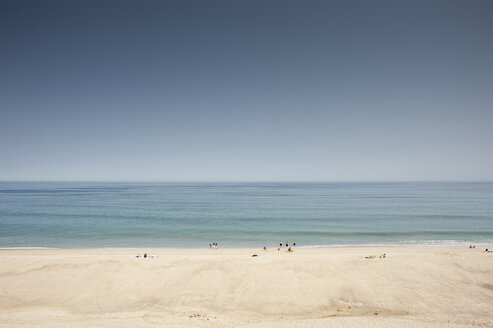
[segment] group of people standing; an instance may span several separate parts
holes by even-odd
[[[218,248],[218,242],[213,242],[209,244],[209,247],[212,248]]]
[[[296,246],[296,241],[293,241],[292,246],[292,247],[289,246],[289,242],[286,241],[285,244],[286,248],[287,246],[287,251],[290,252],[294,251],[294,249],[291,248]],[[281,241],[279,245],[278,251],[280,251],[283,246],[283,242]]]
[[[283,242],[281,241],[279,245],[281,249],[283,246]],[[289,247],[289,242],[286,241],[285,244],[286,247]],[[296,241],[293,241],[292,246],[295,247],[296,245]]]

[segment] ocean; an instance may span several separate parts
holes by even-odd
[[[493,183],[422,182],[362,183],[127,183],[75,182],[0,182],[0,248],[35,247],[94,248],[205,248],[213,241],[218,242],[220,247],[277,247],[279,243],[296,241],[298,247],[389,245],[493,245]]]

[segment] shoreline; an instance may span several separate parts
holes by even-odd
[[[487,243],[476,243],[472,242],[458,245],[454,244],[445,244],[441,245],[433,244],[415,244],[411,245],[379,244],[371,245],[367,244],[357,245],[316,245],[288,246],[295,249],[320,249],[369,248],[389,247],[390,248],[467,248],[471,245],[479,247],[493,248],[493,242]],[[155,247],[153,246],[145,247],[75,247],[25,246],[14,247],[0,247],[0,251],[13,250],[144,250],[148,249],[157,250],[209,250],[209,247]],[[221,246],[216,249],[235,250],[263,250],[263,246],[253,247],[246,246],[244,247],[225,247]],[[276,247],[266,247],[271,250],[278,248]],[[280,249],[282,250],[288,248],[284,246]]]

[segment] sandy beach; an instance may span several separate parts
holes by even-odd
[[[293,253],[275,249],[169,249],[144,250],[128,249],[38,249],[0,250],[0,327],[158,327],[441,327],[493,327],[493,254],[484,252],[484,246],[473,249],[462,247],[385,247],[377,248],[355,247],[345,248],[296,249]],[[156,256],[153,258],[136,258],[145,252]],[[387,259],[378,258],[381,253],[386,253]],[[375,259],[365,259],[374,254]]]

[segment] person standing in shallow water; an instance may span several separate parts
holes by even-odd
[[[296,241],[293,241],[293,247],[297,246],[296,245]]]
[[[289,242],[286,242],[286,246],[287,248],[289,244],[287,243]]]
[[[282,247],[282,242],[280,242],[280,247]]]

